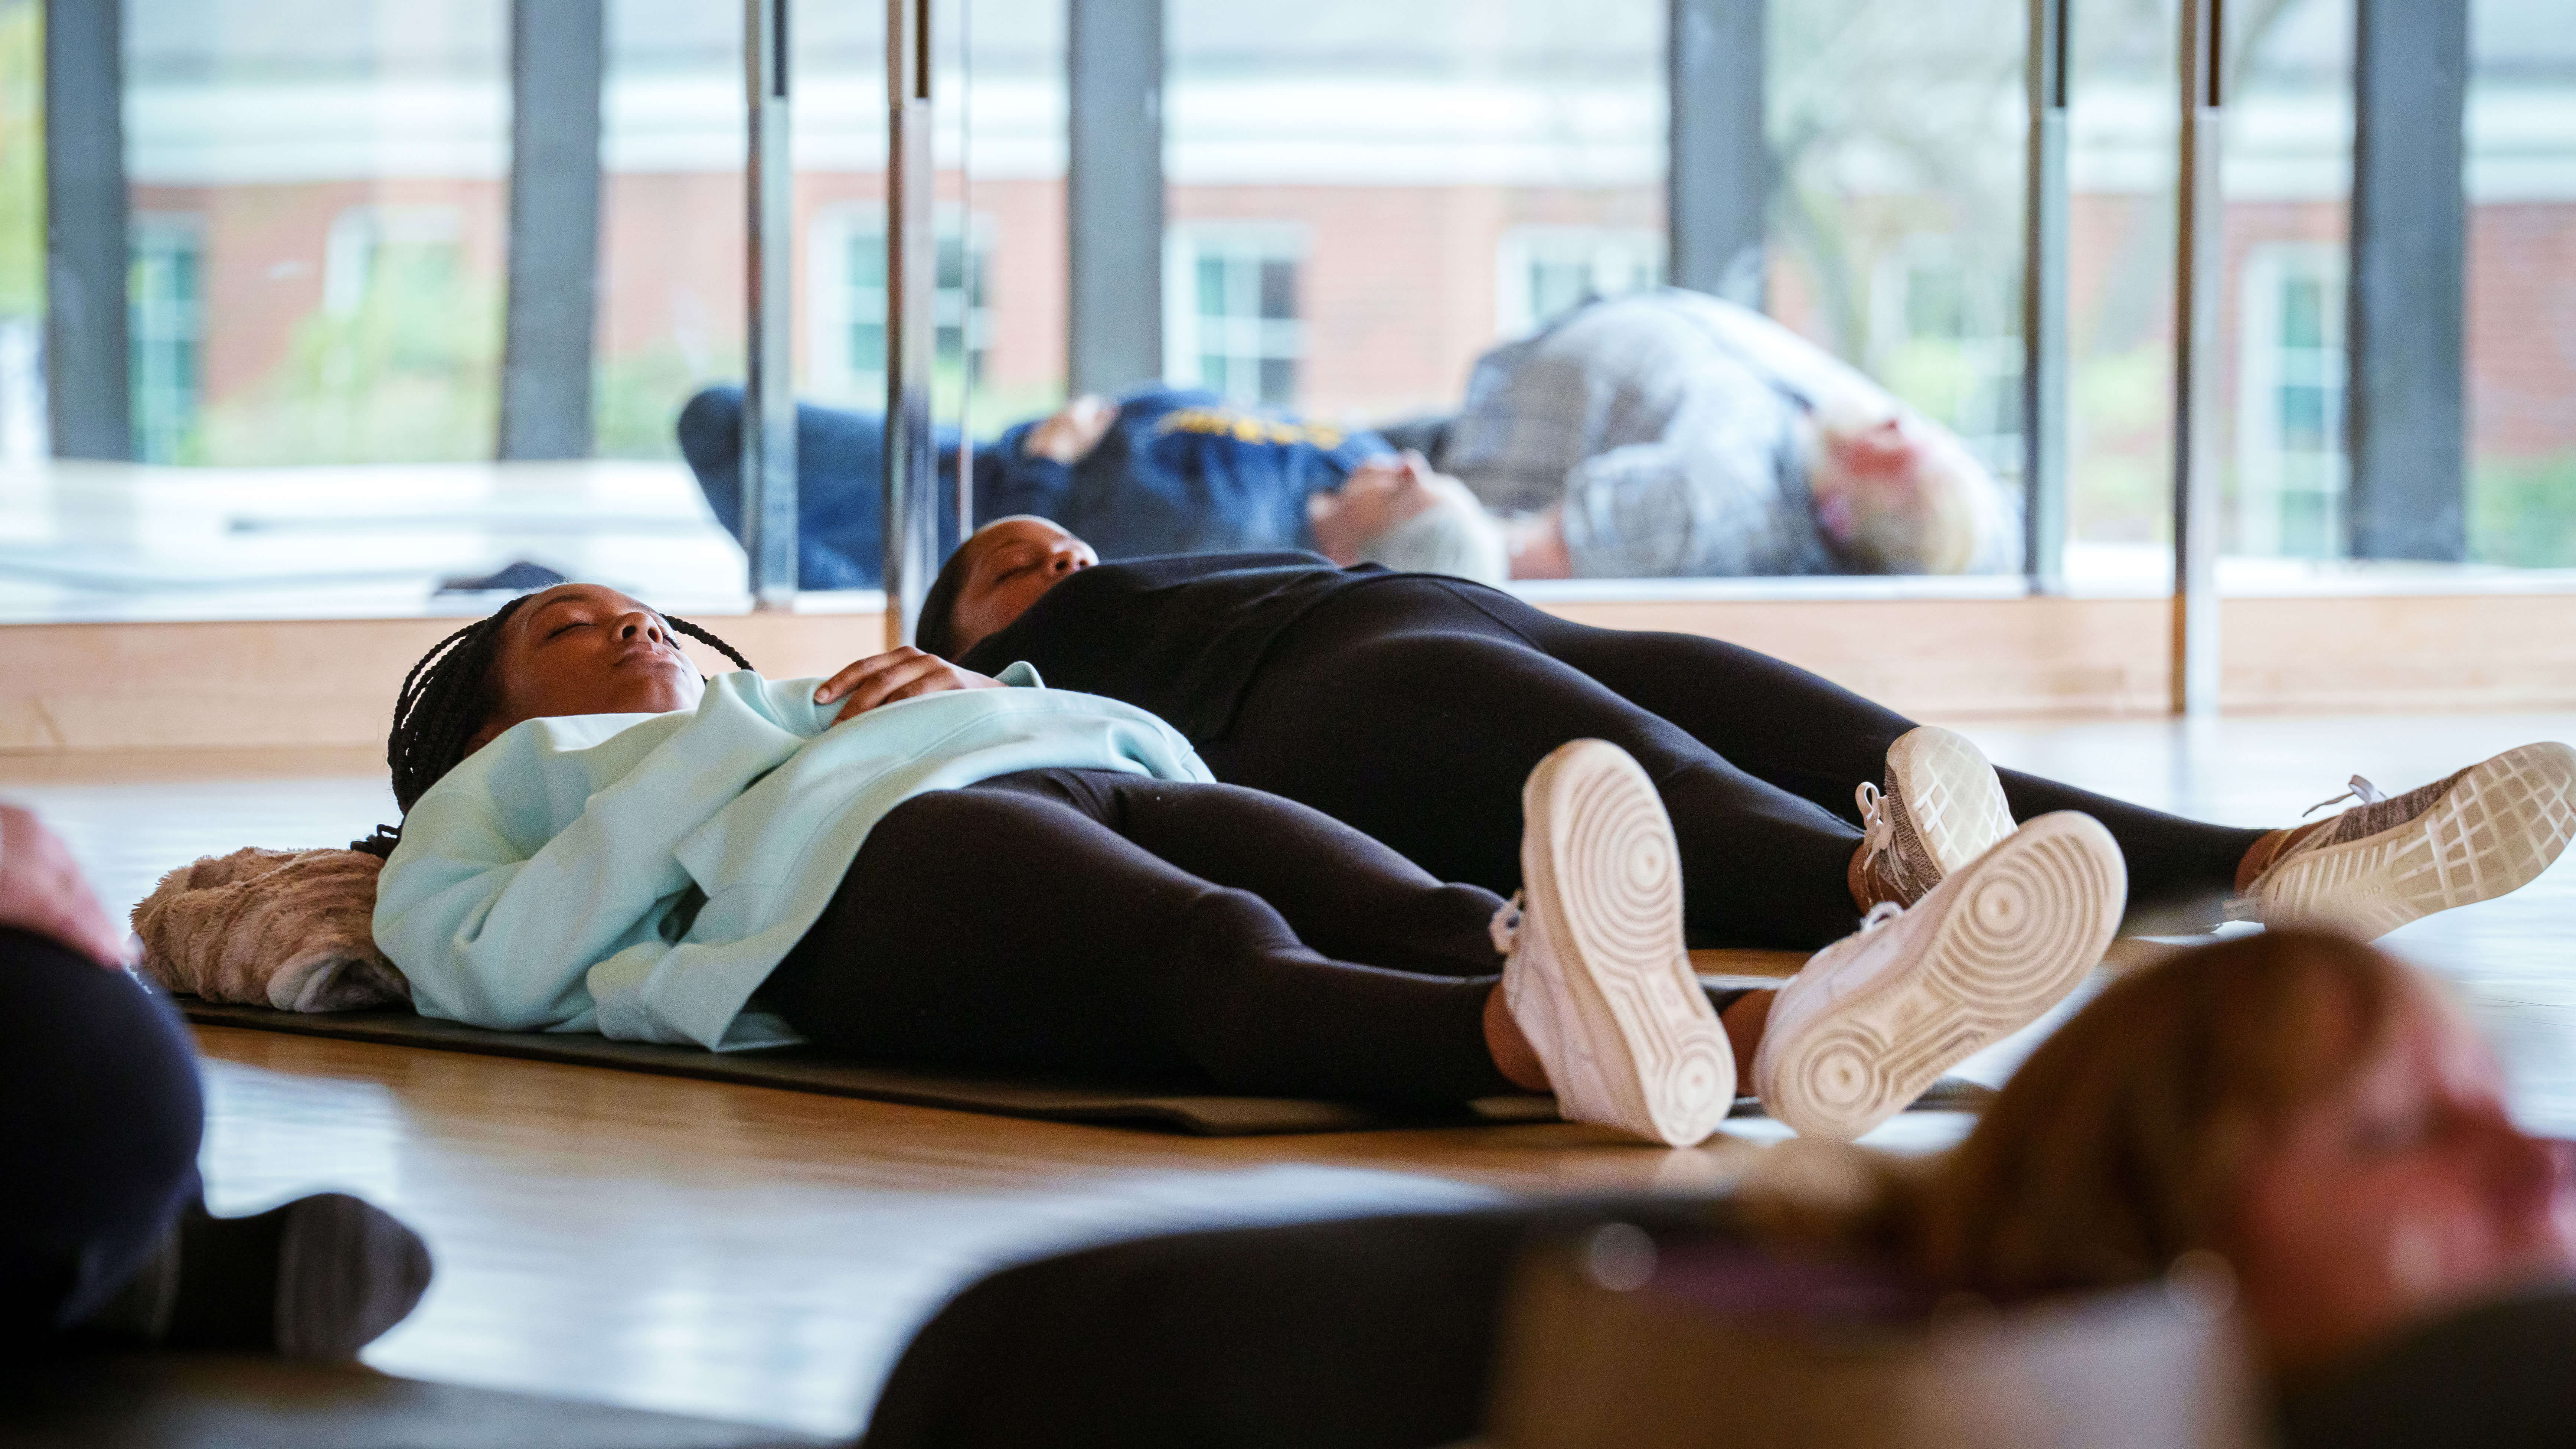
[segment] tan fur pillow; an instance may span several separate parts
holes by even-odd
[[[217,1001],[257,1004],[298,1012],[344,1011],[409,1000],[408,983],[376,947],[371,926],[380,858],[346,848],[288,851],[247,848],[222,857],[208,857],[169,873],[131,915],[144,947],[142,970],[169,990]]]

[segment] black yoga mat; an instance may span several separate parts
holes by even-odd
[[[992,1075],[867,1065],[802,1046],[719,1053],[697,1048],[614,1041],[588,1034],[499,1032],[421,1017],[405,1009],[328,1013],[297,1013],[183,997],[173,998],[192,1022],[544,1061],[561,1062],[1044,1120],[1156,1127],[1205,1136],[1235,1136],[1433,1126],[1499,1125],[1557,1121],[1552,1098],[1540,1096],[1489,1097],[1456,1109],[1414,1111],[1354,1102],[1210,1094],[1202,1086]],[[1945,1078],[1916,1104],[1917,1109],[1978,1110],[1993,1093],[1975,1083]],[[1760,1111],[1748,1097],[1736,1106],[1738,1115]]]
[[[173,1353],[69,1358],[24,1362],[0,1373],[0,1442],[31,1449],[535,1449],[820,1449],[827,1441],[787,1431],[394,1377],[354,1365],[298,1364],[271,1358]]]

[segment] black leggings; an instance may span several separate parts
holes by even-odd
[[[0,1159],[0,1351],[39,1340],[82,1319],[126,1283],[195,1196],[202,1107],[192,1048],[175,1012],[124,974],[104,970],[46,937],[0,927]]]
[[[1564,621],[1507,596],[1426,579],[1393,579],[1345,591],[1304,618],[1273,645],[1226,732],[1201,750],[1217,778],[1299,800],[1387,844],[1435,875],[1506,893],[1517,886],[1521,784],[1540,758],[1571,738],[1605,738],[1632,753],[1656,782],[1680,840],[1692,944],[1814,950],[1853,931],[1858,914],[1845,875],[1860,834],[1855,785],[1883,778],[1885,750],[1915,723],[1799,668],[1740,647],[1696,636],[1600,629]],[[2133,911],[2223,898],[2246,851],[2262,833],[2189,821],[2015,771],[2000,772],[2014,817],[2077,809],[2105,824],[2127,857]]]
[[[1229,785],[1167,782],[1108,771],[1037,770],[919,796],[891,811],[871,832],[827,910],[765,983],[761,1001],[811,1040],[869,1060],[984,1069],[1103,1073],[1247,1093],[1449,1104],[1516,1090],[1494,1067],[1483,1034],[1483,1008],[1502,967],[1487,928],[1501,900],[1479,887],[1443,883],[1361,833],[1285,800]]]

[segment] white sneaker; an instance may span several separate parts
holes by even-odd
[[[1737,1072],[1727,1037],[1690,964],[1684,941],[1679,851],[1668,818],[1649,778],[1626,752],[1602,740],[1575,740],[1554,751],[1534,769],[1524,787],[1523,894],[1495,918],[1495,945],[1509,955],[1503,978],[1507,1006],[1546,1070],[1563,1118],[1613,1126],[1678,1147],[1696,1144],[1712,1133],[1732,1108]]]
[[[2359,803],[2288,848],[2257,877],[2235,911],[2272,925],[2317,924],[2373,939],[2433,912],[2492,899],[2527,885],[2555,861],[2576,830],[2576,752],[2564,743],[2547,742],[2522,746],[2399,797],[2385,797],[2359,775],[2351,780]]]
[[[2126,891],[2125,865],[2108,831],[2088,815],[2060,811],[2036,818],[1944,880],[1912,908],[1884,902],[1872,910],[1861,931],[1819,952],[1778,992],[1753,1065],[1753,1083],[1771,1115],[1806,1136],[1849,1140],[1903,1109],[1956,1063],[2033,1021],[2066,996],[2103,957],[2121,917]]]
[[[1884,790],[1864,781],[1855,791],[1864,821],[1864,838],[1853,864],[1850,883],[1856,900],[1910,905],[1922,899],[1944,879],[1978,858],[2015,829],[1998,775],[1983,753],[1963,735],[1924,725],[1902,735],[1887,751]]]

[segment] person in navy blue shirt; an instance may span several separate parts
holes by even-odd
[[[1348,430],[1234,405],[1205,390],[1146,386],[1116,399],[1081,397],[1050,417],[1023,422],[971,450],[976,524],[1024,513],[1047,518],[1087,539],[1105,560],[1184,553],[1307,550],[1474,576],[1501,571],[1500,539],[1470,496],[1373,432]],[[798,406],[800,588],[843,589],[881,587],[883,546],[881,475],[885,429],[881,414],[803,405]],[[690,401],[677,424],[681,446],[718,520],[740,538],[741,390],[708,388]],[[1355,539],[1351,523],[1334,518],[1343,488],[1356,477],[1387,505]],[[959,435],[948,428],[938,434],[943,499],[956,487]],[[954,510],[942,507],[940,553],[956,545]],[[1387,546],[1406,557],[1380,557]]]

